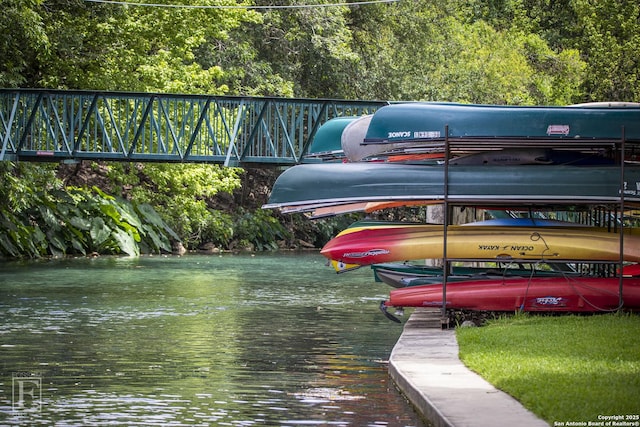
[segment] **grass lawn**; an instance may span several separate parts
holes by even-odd
[[[626,421],[631,424],[607,424],[612,425],[640,425],[640,315],[620,314],[549,316],[523,314],[491,321],[481,328],[457,328],[457,334],[461,360],[470,368],[498,388],[513,396],[527,408],[552,425],[595,425],[590,423],[604,421],[602,425],[607,425],[602,416],[620,415],[629,417],[614,422]]]

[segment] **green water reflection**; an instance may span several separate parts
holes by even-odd
[[[318,254],[280,255],[242,255],[82,259],[0,264],[0,416],[3,424],[66,425],[379,425],[396,426],[421,425],[413,411],[396,392],[388,378],[385,362],[401,331],[399,326],[386,321],[377,310],[377,303],[389,289],[374,283],[369,269],[336,276]],[[27,373],[42,381],[22,390],[24,398],[16,408],[16,373]],[[34,390],[41,392],[41,396],[27,393]]]

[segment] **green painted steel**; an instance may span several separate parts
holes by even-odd
[[[0,160],[51,161],[91,159],[117,161],[182,162],[203,162],[235,166],[254,164],[269,165],[292,165],[301,163],[316,132],[321,125],[334,117],[370,114],[387,103],[375,101],[240,97],[88,91],[75,91],[24,89],[0,89]]]

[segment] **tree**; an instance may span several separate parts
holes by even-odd
[[[256,13],[245,9],[221,9],[140,7],[93,3],[80,0],[49,0],[39,9],[50,41],[49,56],[43,60],[42,67],[48,71],[38,79],[28,83],[32,86],[78,89],[118,90],[150,92],[223,94],[229,89],[220,83],[223,73],[222,67],[213,65],[205,69],[196,59],[196,53],[207,40],[214,38],[222,40],[226,39],[230,30],[246,22],[255,22],[260,18]],[[197,4],[219,4],[217,0],[201,0]]]
[[[572,0],[571,3],[576,11],[578,26],[582,29],[578,37],[573,40],[574,45],[580,50],[588,65],[588,70],[584,85],[587,101],[640,101],[640,4],[634,0]]]
[[[344,7],[328,6],[326,7],[301,7],[289,9],[268,10],[264,12],[262,24],[253,28],[251,43],[255,46],[258,62],[268,64],[273,72],[284,80],[293,82],[295,97],[329,98],[348,97],[350,84],[354,80],[353,65],[359,59],[351,48],[351,32],[347,19],[348,9]],[[320,3],[329,3],[325,0]]]
[[[392,99],[444,101],[504,104],[570,104],[578,95],[584,67],[576,50],[553,51],[537,34],[527,33],[516,27],[497,30],[485,20],[474,15],[474,9],[465,3],[447,2],[429,2],[421,0],[414,2],[401,2],[387,7],[384,18],[378,18],[379,36],[372,35],[371,28],[364,27],[363,32],[355,31],[359,56],[368,59],[366,64],[374,64],[375,75],[369,69],[357,70],[357,74],[381,80],[379,84]],[[354,12],[355,17],[362,12]]]
[[[562,53],[569,51],[578,52],[584,65],[579,92],[574,97],[575,102],[620,100],[621,101],[638,101],[640,97],[639,61],[640,51],[640,6],[636,0],[512,0],[497,1],[485,0],[480,15],[497,28],[516,28],[528,34],[535,34],[544,39],[553,50]]]
[[[42,0],[2,0],[2,14],[0,14],[0,87],[12,87],[29,86],[31,82],[37,79],[41,68],[38,63],[46,53],[49,47],[49,41],[42,18],[37,11],[42,6]]]

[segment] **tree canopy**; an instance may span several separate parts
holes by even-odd
[[[325,98],[441,101],[522,105],[562,105],[593,101],[640,101],[640,4],[635,0],[404,0],[387,3],[335,6],[328,0],[279,0],[275,9],[272,0],[248,0],[240,5],[230,0],[156,0],[170,7],[134,5],[138,0],[121,3],[105,3],[83,0],[3,0],[0,21],[0,87],[14,87]],[[176,230],[186,245],[198,245],[209,240],[223,246],[233,240],[234,222],[243,221],[243,230],[253,230],[252,235],[241,237],[244,242],[259,243],[259,235],[280,239],[285,233],[265,213],[253,214],[262,225],[246,226],[252,214],[243,211],[235,217],[212,208],[210,201],[215,195],[239,188],[241,171],[209,165],[111,166],[103,178],[110,182],[102,189],[65,187],[63,182],[51,178],[57,171],[42,166],[5,164],[0,171],[3,178],[0,238],[5,255],[23,252],[35,257],[47,251],[93,250],[95,237],[103,238],[107,228],[113,233],[102,244],[114,251],[127,247],[122,231],[152,250],[166,247],[168,241],[159,235],[168,227]],[[155,221],[147,206],[127,205],[125,198],[148,204],[161,215],[163,223],[131,224],[122,218],[128,212]],[[91,222],[76,220],[68,228],[56,228],[57,220],[68,219],[69,212],[102,213],[102,219]],[[55,205],[54,195],[58,195],[62,211],[41,208]],[[47,234],[68,240],[64,246],[58,241],[44,238]],[[51,227],[43,230],[38,220]],[[104,192],[107,186],[116,198]]]
[[[225,0],[161,0],[157,3],[198,7],[157,7],[91,2],[84,0],[4,0],[0,26],[0,86],[243,95],[449,101],[509,104],[563,104],[600,100],[638,101],[638,56],[640,52],[640,4],[631,0],[421,0],[349,6],[330,6],[329,0],[318,0],[326,7],[302,7],[297,0],[282,0],[278,5],[299,7],[270,9],[271,0],[255,0],[244,8],[211,8],[238,4]]]

